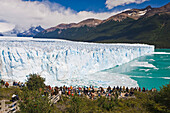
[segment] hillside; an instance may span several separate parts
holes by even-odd
[[[152,44],[156,45],[157,48],[170,48],[170,3],[160,8],[153,8],[149,6],[143,9],[134,9],[126,11],[102,21],[98,20],[96,25],[96,21],[94,22],[95,19],[91,19],[89,25],[89,21],[86,21],[86,23],[82,22],[78,23],[79,26],[76,26],[72,27],[76,24],[66,24],[72,26],[62,28],[59,28],[60,25],[51,30],[47,29],[35,36],[37,38],[54,38],[70,40],[76,41],[97,42],[114,43],[112,42],[131,43],[145,43]],[[79,23],[83,23],[82,25]]]

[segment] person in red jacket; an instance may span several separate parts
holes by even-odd
[[[69,96],[71,93],[69,89],[68,94]]]
[[[5,85],[8,89],[9,84],[7,81],[5,84]]]

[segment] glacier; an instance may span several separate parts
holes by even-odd
[[[101,71],[103,70],[111,68],[128,62],[136,58],[144,55],[149,54],[154,52],[154,45],[138,44],[108,44],[80,42],[76,42],[63,40],[51,39],[42,39],[24,38],[4,37],[0,37],[0,78],[9,81],[20,81],[25,82],[29,74],[37,73],[41,75],[46,80],[45,83],[52,86],[58,85],[57,86],[65,85],[69,86],[71,85],[78,86],[76,85],[83,86],[88,85],[101,86],[105,87],[109,85],[111,86],[120,85],[125,85],[130,87],[138,86],[137,82],[128,77],[124,75],[111,75],[108,73]]]

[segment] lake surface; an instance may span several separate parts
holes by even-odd
[[[149,89],[154,88],[158,88],[156,89],[160,90],[160,86],[167,84],[170,82],[170,49],[156,49],[155,52],[155,54],[149,55],[144,56],[136,59],[130,62],[120,66],[117,66],[111,69],[105,70],[103,71],[106,72],[112,73],[122,74],[128,76],[132,79],[136,81],[139,86],[140,87],[144,87]]]

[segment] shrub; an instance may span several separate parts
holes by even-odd
[[[161,104],[162,105],[162,109],[163,107],[165,112],[170,112],[170,83],[166,85],[163,85],[163,86],[156,96],[155,100],[156,102]]]
[[[21,100],[19,105],[20,109],[20,112],[23,113],[49,113],[53,110],[52,109],[50,105],[48,97],[43,95],[42,93],[37,90],[32,90],[34,91],[29,90],[26,88],[24,88],[23,91],[20,96]]]
[[[23,88],[21,93],[20,94],[20,98],[21,100],[19,105],[20,109],[20,112],[23,113],[49,113],[54,112],[55,107],[51,106],[50,105],[50,101],[47,96],[45,96],[43,91],[41,91],[38,90],[41,88],[43,89],[41,90],[44,90],[45,85],[44,83],[45,79],[41,78],[40,75],[32,74],[30,74],[30,76],[27,82],[27,87],[25,87]]]
[[[27,82],[27,86],[29,90],[38,90],[40,88],[44,89],[45,85],[44,83],[45,79],[41,77],[39,76],[41,75],[34,74],[30,74]]]

